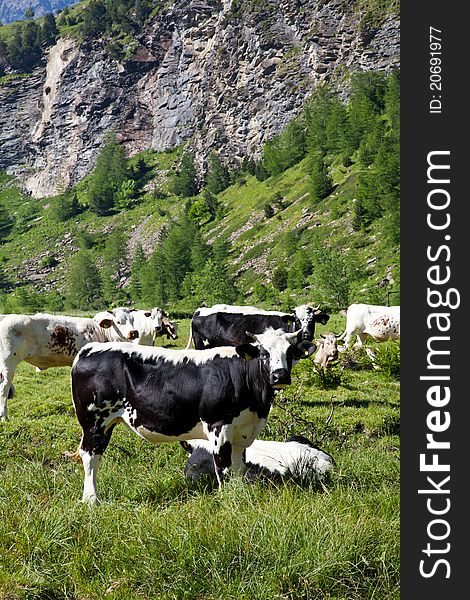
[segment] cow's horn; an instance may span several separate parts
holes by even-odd
[[[247,331],[245,331],[245,334],[250,338],[256,341],[257,340],[256,335]]]

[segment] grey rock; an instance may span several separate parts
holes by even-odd
[[[300,110],[305,100],[323,80],[335,82],[345,98],[348,93],[343,71],[381,69],[388,70],[399,66],[399,17],[391,14],[364,44],[359,15],[351,12],[345,3],[332,0],[320,3],[316,0],[266,0],[259,9],[260,3],[242,3],[245,8],[235,15],[230,12],[230,0],[177,0],[154,18],[139,37],[140,43],[131,60],[119,61],[107,55],[104,41],[98,40],[80,44],[64,37],[48,51],[45,63],[30,76],[0,87],[0,168],[21,177],[24,187],[35,197],[51,196],[60,186],[75,184],[91,171],[105,133],[113,129],[131,155],[148,148],[163,151],[186,142],[197,155],[197,163],[202,171],[212,148],[218,149],[223,160],[238,164],[246,154],[258,158],[264,142],[280,131]]]

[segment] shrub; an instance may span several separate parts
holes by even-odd
[[[388,378],[399,380],[400,378],[400,344],[396,342],[386,342],[378,345],[373,351],[374,355],[373,362],[375,368],[386,375]]]

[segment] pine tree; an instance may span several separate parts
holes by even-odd
[[[197,177],[194,159],[194,155],[188,151],[187,153],[183,154],[180,165],[179,172],[176,176],[173,185],[173,190],[176,195],[183,197],[189,197],[194,196],[198,193],[199,189],[197,182]]]
[[[47,13],[44,18],[43,24],[41,28],[40,36],[41,42],[47,46],[53,45],[55,43],[59,33],[54,15],[51,13]]]
[[[168,290],[166,284],[167,264],[162,246],[158,246],[151,255],[149,260],[143,265],[140,278],[142,291],[142,301],[147,306],[156,306],[165,307],[168,302]]]
[[[138,243],[135,250],[131,265],[130,291],[132,300],[135,304],[139,304],[143,301],[142,280],[142,274],[146,264],[146,260],[142,245]]]
[[[51,202],[50,210],[53,219],[59,222],[64,222],[77,215],[80,213],[80,206],[78,202],[78,198],[76,192],[73,190],[67,190],[54,198]]]
[[[218,194],[227,188],[231,183],[229,170],[223,165],[217,153],[214,151],[210,153],[209,162],[209,166],[206,183],[207,190],[213,194]]]
[[[273,270],[272,275],[272,284],[275,289],[282,291],[287,288],[288,276],[288,271],[284,265],[279,265]]]
[[[196,225],[184,216],[168,230],[168,234],[162,245],[162,249],[164,254],[166,269],[166,283],[169,302],[176,302],[181,296],[180,289],[187,273],[191,268],[191,252],[192,240],[195,238],[197,230]]]
[[[111,305],[118,305],[126,303],[128,299],[127,293],[122,289],[122,283],[127,273],[127,267],[128,263],[127,256],[127,239],[122,230],[116,229],[108,238],[103,251],[102,283],[103,295],[106,302]]]
[[[128,165],[126,156],[124,150],[119,143],[115,133],[112,132],[105,137],[104,142],[97,159],[95,167],[89,179],[88,196],[91,210],[99,215],[106,215],[110,213],[114,206],[115,198],[123,183],[128,178]]]
[[[329,174],[328,167],[325,160],[324,154],[318,153],[312,159],[310,175],[311,191],[311,199],[314,205],[316,204],[328,196],[334,190],[332,178]]]
[[[66,303],[69,308],[83,310],[99,310],[103,306],[101,278],[92,256],[88,250],[81,250],[75,254],[71,260],[66,285]]]
[[[386,81],[384,73],[378,72],[362,72],[354,75],[351,81],[351,94],[348,106],[348,114],[350,142],[353,149],[358,148],[364,133],[372,129],[374,121],[384,108],[384,98],[386,86]]]
[[[102,0],[90,0],[84,11],[84,19],[82,29],[85,37],[97,37],[103,33],[106,29],[108,21],[108,17],[106,7]]]

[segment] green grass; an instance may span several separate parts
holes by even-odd
[[[262,438],[280,439],[293,433],[309,436],[336,460],[335,470],[324,485],[288,482],[283,484],[245,483],[234,477],[220,493],[186,482],[182,473],[187,454],[177,443],[152,446],[122,425],[116,428],[97,479],[103,503],[94,509],[80,503],[83,481],[82,466],[64,457],[63,452],[76,450],[81,431],[71,403],[69,368],[53,369],[40,373],[22,362],[15,377],[16,397],[9,402],[10,421],[0,425],[0,462],[2,470],[0,489],[0,599],[129,600],[154,598],[159,600],[278,599],[384,600],[399,598],[399,382],[375,370],[342,371],[340,386],[324,389],[311,383],[312,360],[308,359],[295,366],[292,385],[277,397]],[[185,347],[189,328],[188,320],[181,320],[179,341],[170,343],[172,347]],[[339,329],[345,318],[335,317]],[[326,324],[319,331],[332,330]]]

